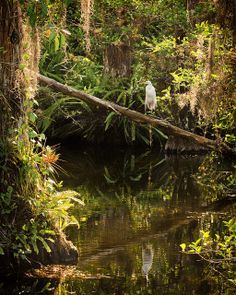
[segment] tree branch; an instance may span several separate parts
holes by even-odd
[[[146,115],[119,105],[109,101],[104,100],[83,92],[75,89],[69,86],[65,85],[45,76],[38,74],[38,78],[40,82],[45,84],[57,91],[61,92],[66,95],[78,98],[88,103],[91,103],[104,108],[114,111],[120,115],[127,117],[131,120],[135,122],[140,123],[149,124],[153,126],[157,126],[162,132],[169,136],[180,137],[190,140],[194,143],[202,146],[208,149],[227,154],[234,156],[236,156],[236,151],[233,150],[224,143],[209,139],[182,129],[171,124],[165,120],[161,120],[151,116]]]

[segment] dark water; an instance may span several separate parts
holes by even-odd
[[[162,154],[148,151],[117,150],[107,148],[85,149],[71,148],[60,150],[64,161],[60,164],[69,174],[62,176],[65,187],[77,190],[87,205],[83,208],[75,208],[74,213],[80,223],[80,229],[72,228],[66,232],[79,249],[80,253],[79,265],[73,267],[55,269],[48,267],[47,272],[57,279],[43,278],[28,278],[12,284],[4,281],[0,286],[0,294],[157,294],[161,295],[168,294],[182,295],[193,294],[234,294],[232,286],[225,284],[220,275],[212,270],[211,266],[200,261],[197,256],[182,254],[179,245],[183,242],[187,243],[198,239],[200,229],[215,232],[220,232],[222,228],[222,219],[226,219],[235,213],[235,208],[234,204],[219,201],[225,196],[225,180],[231,172],[229,163],[223,163],[219,164],[209,156],[185,157],[166,156]]]

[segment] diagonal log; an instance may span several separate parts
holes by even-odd
[[[127,117],[134,122],[148,124],[158,127],[162,132],[169,136],[180,137],[187,139],[198,145],[205,147],[205,148],[233,156],[236,157],[236,152],[225,144],[225,143],[214,140],[209,139],[182,129],[173,125],[166,121],[155,118],[156,117],[146,115],[119,105],[113,102],[107,101],[85,93],[81,91],[71,87],[58,82],[53,79],[47,77],[40,74],[38,74],[38,78],[41,83],[45,84],[53,89],[66,95],[78,98],[88,103],[91,103],[104,108],[109,109],[115,112],[120,115]]]

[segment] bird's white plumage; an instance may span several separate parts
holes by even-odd
[[[147,244],[142,246],[142,271],[146,278],[147,282],[149,281],[148,276],[148,274],[152,267],[154,255],[154,252],[152,244]]]
[[[156,99],[156,93],[155,89],[150,81],[147,81],[146,83],[147,85],[145,89],[145,112],[147,107],[151,111],[155,110],[157,104]]]

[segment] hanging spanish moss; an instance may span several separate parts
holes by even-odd
[[[90,32],[91,18],[93,8],[94,0],[81,0],[81,11],[82,27],[85,34],[85,47],[87,55],[90,52],[91,48]]]

